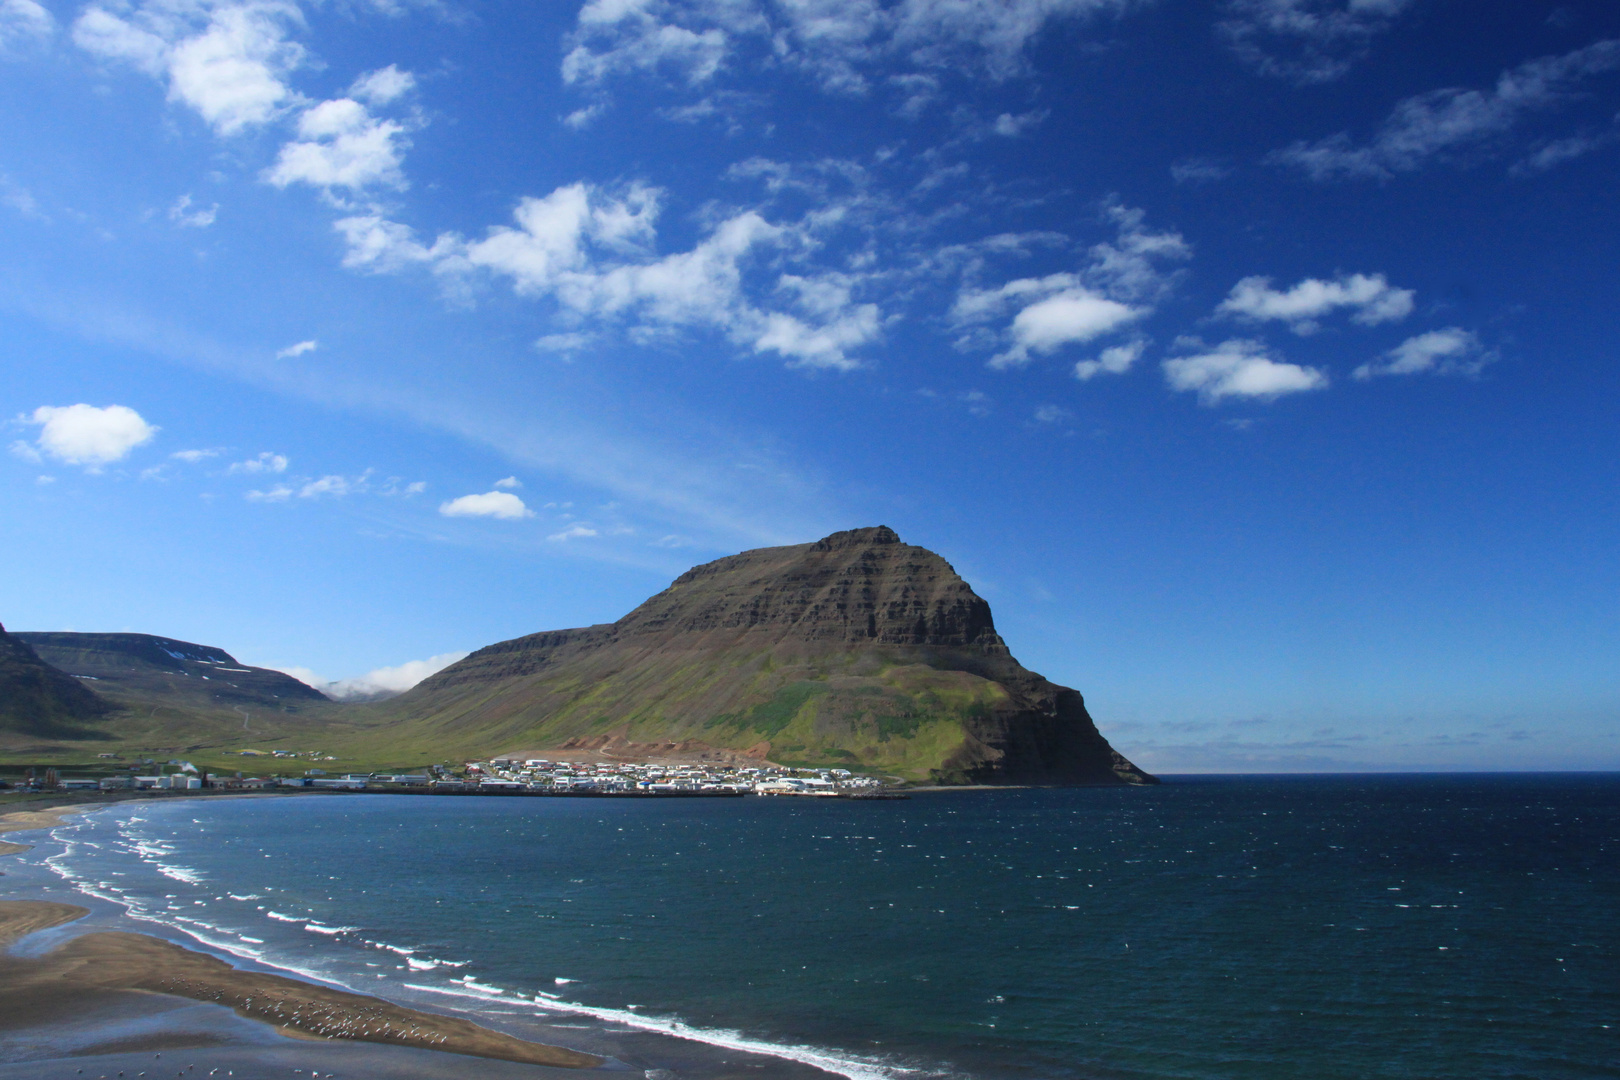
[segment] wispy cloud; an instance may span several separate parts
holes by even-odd
[[[1445,88],[1401,100],[1370,141],[1357,144],[1347,132],[1312,142],[1301,141],[1269,155],[1267,161],[1301,170],[1314,179],[1386,179],[1403,172],[1414,172],[1438,161],[1465,161],[1477,156],[1500,153],[1518,127],[1534,114],[1553,111],[1572,102],[1579,87],[1594,77],[1620,68],[1620,38],[1599,41],[1564,55],[1537,58],[1502,73],[1492,89]]]
[[[556,533],[547,536],[547,540],[557,542],[563,542],[574,539],[593,538],[599,536],[599,530],[583,523],[575,523]]]
[[[255,457],[231,464],[226,471],[230,474],[276,474],[285,473],[290,461],[286,456],[270,452],[262,452]]]
[[[54,35],[56,27],[55,20],[47,9],[35,0],[0,0],[0,56],[17,54],[30,47],[36,47],[47,41]]]
[[[851,0],[833,4],[767,3],[762,0],[590,0],[580,11],[571,48],[561,66],[565,83],[591,89],[614,79],[632,75],[662,79],[675,86],[705,90],[729,72],[769,64],[802,73],[827,93],[865,94],[878,84],[899,86],[906,100],[918,100],[916,88],[900,85],[895,74],[921,76],[940,71],[1000,80],[1025,72],[1025,48],[1053,21],[1115,15],[1139,5],[1133,0],[906,0],[897,3]]]
[[[1078,361],[1074,369],[1075,377],[1083,382],[1103,374],[1121,375],[1128,372],[1144,351],[1146,344],[1145,340],[1139,339],[1128,343],[1103,349],[1096,358]]]
[[[1304,85],[1322,83],[1340,78],[1366,54],[1370,40],[1387,30],[1415,0],[1228,0],[1219,29],[1236,55],[1256,72]]]
[[[169,209],[168,214],[169,219],[179,226],[185,228],[206,228],[214,224],[219,207],[217,203],[206,209],[199,207],[193,209],[193,198],[189,193],[179,197]]]
[[[1476,334],[1458,327],[1451,327],[1409,337],[1378,360],[1362,364],[1353,371],[1353,377],[1361,381],[1380,376],[1426,373],[1473,375],[1479,371],[1496,356],[1484,350]]]

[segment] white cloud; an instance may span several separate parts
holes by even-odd
[[[993,133],[1005,137],[1016,137],[1044,122],[1049,115],[1049,111],[1042,110],[1018,114],[1002,113],[997,117],[992,126]]]
[[[1072,284],[1021,309],[1011,323],[1012,347],[990,359],[990,367],[998,369],[1025,364],[1031,359],[1031,352],[1049,354],[1066,344],[1083,343],[1111,332],[1146,315],[1149,308],[1124,304],[1104,297],[1082,286]],[[1040,291],[1054,280],[1049,278],[1039,282],[1031,280],[1013,282],[1002,288],[1016,290],[1003,295],[1017,295],[1017,286],[1034,286],[1029,292]],[[1060,279],[1072,279],[1073,275],[1054,275]]]
[[[65,463],[85,466],[93,471],[124,458],[135,448],[151,440],[160,428],[147,423],[134,409],[119,405],[97,408],[83,403],[64,407],[41,406],[23,420],[42,428],[35,446],[38,452]]]
[[[169,219],[181,227],[204,228],[211,226],[216,220],[218,209],[218,203],[207,209],[191,209],[193,199],[190,194],[181,195],[168,211]]]
[[[978,417],[984,417],[990,415],[993,410],[993,402],[986,394],[981,391],[974,389],[960,395],[960,400],[965,404],[970,415]]]
[[[969,327],[999,319],[1010,309],[1018,309],[1003,333],[1009,347],[991,358],[990,367],[1000,369],[1027,364],[1035,354],[1047,355],[1070,344],[1080,344],[1108,335],[1151,314],[1154,303],[1169,291],[1174,276],[1161,268],[1161,264],[1186,259],[1191,251],[1179,233],[1150,231],[1144,226],[1142,211],[1111,204],[1105,215],[1117,227],[1117,239],[1090,247],[1087,265],[1080,271],[1017,279],[995,288],[962,287],[950,315],[957,327]]]
[[[265,180],[281,188],[298,182],[324,189],[342,187],[354,191],[376,185],[402,190],[408,186],[402,171],[403,153],[410,146],[403,123],[373,117],[365,105],[349,97],[320,102],[300,115],[297,129],[299,138],[282,146],[277,162],[264,172]]]
[[[277,485],[267,491],[263,491],[255,489],[245,493],[244,498],[250,501],[263,502],[284,502],[290,499],[294,494],[293,489],[286,485]]]
[[[563,119],[563,124],[577,131],[582,131],[589,127],[591,123],[605,111],[606,106],[600,103],[597,103],[571,111]]]
[[[301,100],[283,79],[305,59],[304,47],[288,39],[289,30],[303,25],[302,10],[289,0],[248,0],[232,3],[184,3],[151,0],[133,7],[115,3],[90,5],[74,23],[73,40],[83,49],[105,59],[124,62],[167,83],[169,99],[190,106],[221,135],[232,135],[272,121]]]
[[[48,217],[40,210],[37,200],[28,189],[16,183],[4,174],[0,174],[0,202],[8,206],[26,218],[39,221],[49,221]]]
[[[514,476],[510,476],[496,481],[493,486],[497,488],[510,490],[521,489],[523,486],[522,482]]]
[[[1533,150],[1511,166],[1510,175],[1520,177],[1538,174],[1620,141],[1620,116],[1606,130],[1588,131],[1561,138],[1541,141]]]
[[[1413,0],[1228,0],[1225,18],[1218,27],[1240,59],[1260,73],[1302,84],[1323,83],[1343,76],[1365,53],[1369,40],[1388,29]]]
[[[351,85],[349,96],[380,106],[389,104],[413,90],[416,84],[415,76],[392,65],[364,74]]]
[[[222,451],[218,449],[192,449],[173,452],[170,456],[173,459],[183,461],[189,464],[197,464],[205,460],[219,456]]]
[[[762,18],[741,4],[683,4],[657,0],[588,0],[579,13],[575,44],[562,61],[562,76],[566,83],[597,83],[613,75],[635,72],[668,72],[693,85],[709,79],[718,69],[730,48],[730,37],[724,25],[712,25],[695,30],[679,22],[719,22],[739,31],[750,21],[759,29],[764,29]]]
[[[1170,170],[1173,180],[1179,184],[1195,184],[1219,181],[1231,176],[1234,170],[1231,166],[1218,161],[1206,158],[1192,158],[1173,164]]]
[[[1054,424],[1069,419],[1072,415],[1071,411],[1059,406],[1048,404],[1036,407],[1033,416],[1035,421],[1040,424]]]
[[[397,666],[377,668],[363,675],[335,681],[326,680],[307,667],[286,667],[273,669],[293,677],[337,700],[374,700],[403,693],[437,672],[465,658],[469,653],[462,651],[437,655],[425,660],[409,661]]]
[[[285,359],[297,357],[318,349],[318,343],[314,340],[305,340],[277,351],[275,355],[276,359]]]
[[[566,332],[541,336],[535,342],[535,347],[544,352],[567,354],[576,352],[592,344],[595,339],[591,334],[579,332]]]
[[[1279,320],[1286,322],[1296,334],[1309,334],[1318,329],[1317,319],[1338,309],[1353,309],[1352,320],[1367,326],[1403,319],[1413,310],[1414,291],[1391,286],[1383,274],[1353,274],[1328,281],[1309,277],[1285,291],[1273,290],[1269,277],[1253,276],[1240,280],[1217,308],[1217,314],[1253,321]]]
[[[1600,41],[1564,55],[1537,58],[1502,73],[1490,90],[1445,88],[1410,97],[1398,103],[1370,142],[1357,146],[1345,132],[1314,142],[1301,141],[1269,155],[1267,161],[1303,170],[1315,180],[1388,178],[1398,173],[1416,171],[1436,160],[1452,160],[1490,152],[1531,114],[1554,109],[1575,99],[1580,84],[1593,76],[1620,68],[1620,38]]]
[[[316,498],[324,495],[341,498],[367,489],[367,474],[353,480],[340,475],[328,475],[304,483],[298,492],[300,498]]]
[[[591,538],[599,535],[598,530],[584,524],[576,523],[557,533],[547,536],[548,541],[562,542],[572,539]]]
[[[334,227],[344,238],[347,248],[342,262],[345,267],[376,273],[398,272],[411,266],[439,262],[460,269],[463,264],[456,262],[462,240],[452,234],[445,234],[432,249],[417,242],[409,226],[384,219],[374,212],[344,218],[334,222]]]
[[[1197,391],[1201,404],[1212,405],[1230,397],[1270,400],[1282,395],[1326,388],[1329,379],[1321,370],[1274,360],[1267,353],[1265,345],[1258,341],[1233,339],[1211,347],[1192,341],[1177,342],[1181,346],[1200,350],[1193,354],[1165,360],[1162,366],[1170,388],[1179,391]]]
[[[512,226],[491,226],[483,239],[470,241],[454,234],[441,234],[430,247],[418,241],[409,228],[372,214],[345,218],[335,224],[348,242],[345,266],[376,272],[397,271],[413,265],[429,266],[452,291],[467,289],[478,276],[505,278],[519,295],[550,299],[575,316],[630,323],[632,334],[652,341],[682,329],[713,329],[757,353],[775,352],[794,366],[847,369],[859,366],[851,352],[877,338],[883,325],[879,309],[854,297],[863,280],[859,275],[828,271],[803,274],[773,272],[768,255],[809,252],[817,246],[815,231],[827,220],[825,207],[799,223],[772,224],[758,210],[742,210],[718,221],[691,250],[659,256],[654,249],[662,192],[638,183],[615,195],[582,182],[558,188],[545,197],[520,199]],[[768,308],[748,299],[744,282],[753,271],[756,290],[772,298]],[[541,347],[584,344],[585,337],[541,338]]]
[[[1425,372],[1475,374],[1493,357],[1481,353],[1481,345],[1476,335],[1459,327],[1450,327],[1410,337],[1384,355],[1383,359],[1358,366],[1352,373],[1356,379],[1363,380],[1382,375],[1404,375]]]
[[[519,497],[506,491],[491,491],[483,494],[470,494],[442,503],[438,510],[441,515],[452,517],[490,517],[505,520],[517,520],[535,516]]]
[[[1139,339],[1128,343],[1103,349],[1095,360],[1083,360],[1076,363],[1074,370],[1075,377],[1083,382],[1101,374],[1125,374],[1141,355],[1145,347],[1145,341]]]
[[[286,456],[269,452],[262,452],[255,457],[230,465],[226,472],[233,474],[255,474],[264,473],[279,474],[285,472],[289,464],[289,460]]]
[[[48,10],[34,0],[0,0],[0,57],[13,52],[20,46],[33,45],[46,41],[55,33],[55,22]]]

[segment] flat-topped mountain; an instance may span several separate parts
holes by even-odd
[[[940,555],[905,543],[886,526],[839,532],[813,543],[749,551],[697,566],[614,624],[539,633],[486,647],[374,710],[365,727],[387,723],[404,742],[503,752],[585,747],[628,756],[659,750],[712,748],[779,762],[858,765],[919,780],[1074,784],[1155,782],[1112,749],[1096,728],[1078,692],[1052,683],[1018,665],[995,629],[989,607]]]
[[[61,729],[24,731],[0,726],[0,753],[69,753],[72,743],[95,738],[97,746],[82,745],[79,750],[163,754],[212,750],[228,752],[247,745],[319,745],[309,741],[351,731],[340,719],[341,708],[313,688],[283,673],[242,664],[225,650],[153,635],[122,633],[22,632],[10,636],[74,685],[93,689],[105,715],[91,728],[75,731]]]
[[[0,625],[0,730],[18,735],[62,739],[97,738],[99,733],[86,727],[86,722],[95,722],[113,709],[109,704],[77,679],[45,662],[20,635],[9,634]]]
[[[94,680],[96,690],[109,698],[135,707],[149,701],[177,706],[231,711],[231,705],[276,710],[329,700],[317,690],[282,672],[243,665],[223,649],[146,634],[126,633],[22,632],[13,635],[53,666],[72,675]]]

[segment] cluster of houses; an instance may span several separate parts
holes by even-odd
[[[36,779],[31,769],[24,785],[35,789],[100,791],[299,788],[337,790],[403,791],[412,789],[483,794],[636,794],[832,796],[872,795],[882,788],[880,780],[843,769],[797,769],[771,765],[659,764],[648,762],[574,762],[498,757],[488,761],[466,762],[459,775],[440,765],[419,773],[353,773],[330,777],[320,768],[307,769],[303,776],[252,777],[211,775],[198,770],[192,763],[178,760],[167,762],[177,770],[166,775],[160,765],[155,775],[124,775],[102,778],[60,778],[52,768]]]
[[[537,759],[495,758],[487,762],[466,763],[464,785],[476,784],[480,790],[584,790],[600,792],[806,794],[846,794],[881,787],[877,778],[853,775],[848,769],[795,769],[778,766],[747,766],[704,764],[673,765],[644,762],[607,762],[585,763]]]

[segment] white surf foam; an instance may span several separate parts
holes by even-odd
[[[306,931],[325,935],[338,935],[356,932],[360,927],[334,927],[311,921],[302,928]]]
[[[595,1007],[551,999],[531,1002],[526,999],[502,996],[501,1001],[526,1006],[536,1013],[563,1012],[586,1016],[642,1031],[649,1031],[728,1049],[774,1057],[809,1065],[854,1080],[893,1080],[919,1071],[886,1063],[861,1059],[809,1046],[772,1043],[725,1029],[702,1028],[676,1019],[648,1016],[627,1010]],[[487,1003],[493,995],[404,982],[408,989]]]
[[[153,866],[160,874],[183,883],[196,886],[204,884],[204,879],[200,872],[192,868],[154,862]]]

